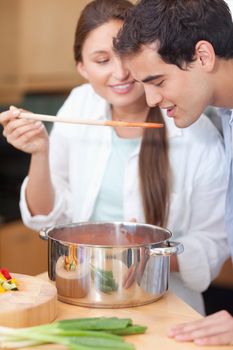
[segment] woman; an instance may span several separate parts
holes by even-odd
[[[126,11],[133,5],[125,0],[95,0],[87,5],[81,14],[76,31],[74,49],[78,72],[90,82],[74,89],[62,107],[58,114],[67,117],[137,121],[165,122],[166,127],[154,130],[134,128],[114,128],[55,124],[49,139],[42,123],[17,118],[21,112],[14,108],[1,114],[0,120],[4,127],[4,134],[12,145],[31,154],[31,162],[28,176],[22,186],[20,206],[24,223],[37,230],[44,226],[91,220],[133,220],[168,227],[173,233],[174,237],[185,245],[185,253],[171,259],[171,268],[172,274],[170,284],[173,291],[200,312],[204,313],[201,293],[218,273],[222,263],[226,257],[227,245],[223,224],[225,192],[224,168],[223,164],[224,152],[219,134],[206,117],[202,116],[197,123],[184,130],[176,128],[172,120],[166,116],[162,117],[159,109],[147,107],[142,87],[132,79],[129,72],[112,50],[112,40],[122,25]]]

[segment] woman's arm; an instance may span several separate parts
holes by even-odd
[[[28,208],[32,216],[39,215],[48,215],[52,211],[54,204],[54,191],[52,183],[51,178],[49,163],[48,152],[39,152],[31,155],[31,159],[28,177],[28,181],[25,194]]]
[[[26,190],[27,205],[32,215],[46,215],[52,210],[54,201],[54,193],[50,174],[48,154],[49,144],[48,135],[44,125],[40,122],[36,122],[19,118],[20,114],[20,110],[16,109],[15,107],[9,108],[11,109],[0,114],[0,123],[4,126],[3,134],[6,138],[9,144],[22,151],[31,154],[31,159],[28,177],[29,178]]]

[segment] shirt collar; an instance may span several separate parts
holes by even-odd
[[[233,110],[231,110],[231,114],[229,123],[232,127],[233,125]]]
[[[229,122],[229,123],[232,127],[233,123],[233,110],[231,109],[223,108],[219,108],[220,112],[221,115],[227,118],[228,118]]]

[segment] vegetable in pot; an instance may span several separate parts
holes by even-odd
[[[104,293],[109,293],[118,290],[118,285],[115,280],[113,274],[114,273],[110,270],[104,270],[97,268],[92,265],[91,268],[91,275],[94,282],[95,287]]]

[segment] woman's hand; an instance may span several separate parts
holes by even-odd
[[[226,311],[225,310],[215,313],[200,320],[188,323],[175,326],[171,329],[168,335],[178,341],[193,341],[197,345],[226,345],[233,344],[233,317]]]
[[[8,143],[20,150],[30,154],[43,153],[48,151],[48,134],[42,122],[38,121],[28,120],[22,118],[18,118],[21,112],[22,111],[12,106],[10,109],[0,114],[0,122],[3,126],[3,134],[6,138]]]

